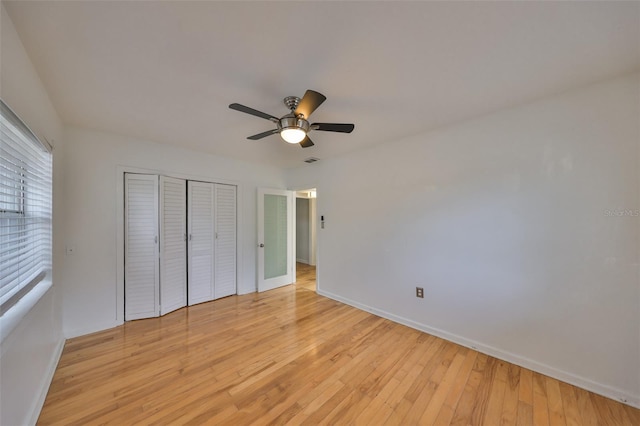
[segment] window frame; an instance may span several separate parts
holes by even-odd
[[[0,266],[6,269],[0,275],[0,342],[3,341],[52,286],[53,183],[53,147],[47,142],[43,143],[1,98],[0,101],[0,152],[4,158],[0,157],[0,191],[0,225]]]

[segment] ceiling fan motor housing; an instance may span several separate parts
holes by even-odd
[[[309,129],[310,125],[308,121],[303,118],[299,118],[291,114],[287,114],[280,119],[277,124],[278,128],[280,131],[291,128],[300,129],[307,133]]]

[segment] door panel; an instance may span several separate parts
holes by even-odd
[[[216,209],[215,216],[216,224],[215,269],[214,298],[216,299],[237,293],[236,288],[236,186],[216,184]]]
[[[159,315],[159,269],[158,246],[158,176],[154,175],[130,174],[125,174],[125,320],[131,320],[144,318],[155,317]]]
[[[187,302],[187,271],[186,220],[187,211],[186,200],[186,180],[160,176],[160,316],[185,306]]]
[[[215,261],[214,254],[215,222],[214,218],[215,186],[211,183],[188,181],[188,229],[188,248],[189,258],[188,267],[189,271],[188,278],[188,304],[192,305],[214,299],[214,279]]]

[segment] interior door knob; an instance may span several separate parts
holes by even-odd
[[[264,244],[262,243],[260,243],[259,246],[260,248],[264,248]]]

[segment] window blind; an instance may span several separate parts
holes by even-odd
[[[4,102],[0,100],[0,310],[2,314],[47,275],[51,268],[52,200],[52,156],[50,152]]]

